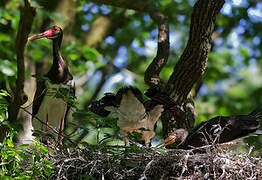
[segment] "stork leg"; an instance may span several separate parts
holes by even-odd
[[[45,133],[48,133],[48,113],[46,113],[46,120],[45,127],[46,125]]]
[[[58,140],[59,144],[60,144],[63,138],[62,136],[63,130],[63,128],[64,118],[61,118],[59,132]]]
[[[48,133],[48,111],[46,114],[46,118],[45,129],[45,133]],[[49,143],[48,139],[45,140],[45,137],[42,142],[43,142],[48,145]]]

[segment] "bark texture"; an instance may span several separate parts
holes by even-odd
[[[169,27],[168,18],[163,14],[157,11],[151,11],[150,14],[151,17],[158,26],[158,47],[156,56],[148,67],[145,72],[144,79],[145,83],[149,85],[151,87],[156,87],[154,86],[160,87],[164,87],[164,82],[160,79],[159,75],[163,67],[164,67],[168,60],[169,54],[169,47],[170,49],[169,40]]]
[[[191,16],[191,22],[189,38],[187,45],[181,57],[176,65],[172,74],[167,84],[166,89],[167,94],[177,102],[180,107],[186,114],[186,119],[181,118],[183,117],[174,116],[174,112],[170,111],[165,112],[162,117],[164,137],[167,137],[169,133],[178,128],[184,128],[189,129],[193,127],[194,122],[196,115],[194,108],[194,103],[193,98],[190,92],[194,84],[199,80],[201,76],[205,71],[207,63],[209,53],[211,48],[212,38],[212,34],[214,30],[216,19],[217,16],[224,3],[224,0],[217,1],[213,0],[198,0],[193,8],[193,12]]]
[[[24,55],[24,51],[27,41],[28,36],[31,30],[32,25],[35,14],[35,8],[32,7],[29,0],[24,0],[24,6],[21,10],[21,16],[19,24],[19,27],[16,40],[16,47],[15,47],[17,58],[17,75],[16,86],[15,90],[14,97],[9,108],[9,121],[14,125],[17,121],[17,117],[19,110],[20,106],[24,104],[27,100],[27,96],[24,92],[24,83],[25,79],[24,74],[25,70]]]
[[[212,0],[200,0],[195,4],[191,18],[191,22],[189,38],[187,45],[180,59],[176,65],[172,74],[168,82],[166,90],[170,96],[176,100],[180,105],[186,101],[187,97],[193,86],[204,72],[207,64],[208,56],[211,46],[212,39],[211,37],[214,30],[216,18],[218,14],[224,3],[224,0],[218,0],[220,1]]]

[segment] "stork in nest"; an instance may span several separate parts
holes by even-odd
[[[137,133],[141,134],[138,140],[145,142],[146,147],[149,147],[152,139],[155,135],[154,127],[156,123],[164,109],[162,104],[157,104],[152,107],[148,108],[145,106],[142,94],[137,88],[131,87],[126,87],[119,90],[116,95],[112,93],[106,93],[104,97],[101,99],[92,103],[90,107],[90,110],[95,113],[102,116],[107,116],[111,112],[113,112],[115,117],[118,118],[117,124],[124,134],[125,136],[125,145],[129,145],[129,140],[128,136],[133,133]]]

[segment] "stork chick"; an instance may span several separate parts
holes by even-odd
[[[149,147],[152,139],[155,136],[154,127],[161,114],[163,110],[163,105],[158,105],[154,106],[151,110],[146,111],[146,108],[144,107],[142,95],[140,91],[136,88],[130,87],[126,87],[128,88],[123,88],[119,90],[116,96],[120,101],[119,106],[107,106],[103,108],[108,111],[114,112],[118,120],[117,124],[123,132],[125,136],[125,144],[128,145],[129,143],[128,134],[134,132],[140,133],[142,137],[138,140],[145,142],[146,147]]]

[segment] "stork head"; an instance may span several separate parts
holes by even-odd
[[[62,29],[60,27],[56,26],[53,26],[51,27],[42,33],[38,34],[39,35],[32,36],[28,38],[29,41],[42,38],[46,37],[48,39],[57,39],[61,37],[63,33]]]

